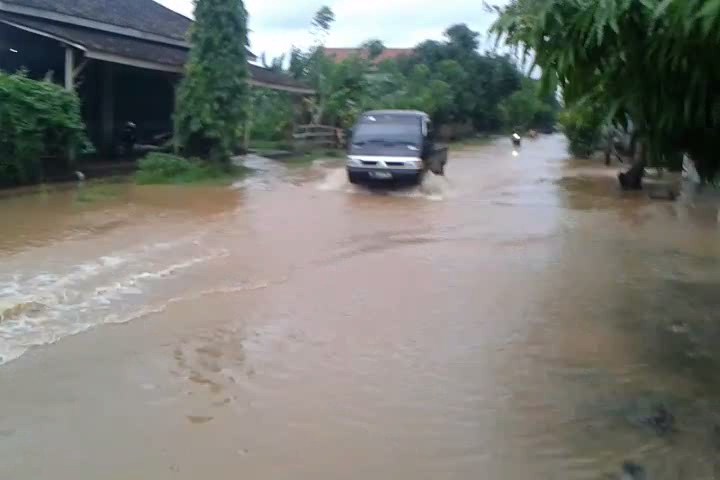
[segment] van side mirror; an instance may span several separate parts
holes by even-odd
[[[436,138],[436,132],[431,123],[428,126],[427,138],[429,142],[435,142]]]

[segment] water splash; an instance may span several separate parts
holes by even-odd
[[[143,309],[126,315],[108,312],[119,310],[122,305],[143,304],[149,292],[181,273],[194,267],[227,256],[227,250],[215,250],[192,256],[184,261],[167,264],[161,261],[166,245],[159,245],[155,248],[147,247],[141,251],[102,257],[94,262],[87,262],[65,273],[44,273],[25,279],[15,276],[0,282],[0,289],[3,298],[0,304],[0,365],[18,358],[32,347],[54,343],[63,338],[83,332],[101,324],[126,322],[147,314]],[[106,284],[92,288],[88,286],[104,279],[110,280]],[[138,297],[138,302],[131,302],[131,297]]]
[[[316,188],[321,191],[328,191],[341,192],[351,194],[377,194],[408,198],[421,198],[433,201],[441,201],[452,195],[453,189],[452,185],[446,177],[433,174],[428,172],[420,185],[408,187],[397,187],[390,185],[381,188],[350,184],[347,179],[347,175],[344,169],[330,169],[323,179],[317,184]]]

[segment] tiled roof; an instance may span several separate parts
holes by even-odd
[[[343,61],[353,56],[359,56],[365,59],[369,59],[369,52],[367,49],[357,48],[324,48],[324,51],[327,56],[334,59],[339,62]],[[387,60],[391,60],[412,55],[414,49],[387,48],[378,56],[372,62],[376,64]]]
[[[4,13],[0,13],[0,21],[4,20],[19,25],[50,34],[71,44],[79,45],[90,51],[107,54],[123,56],[132,59],[157,63],[171,67],[181,68],[187,59],[188,52],[186,48],[157,43],[126,36],[112,34],[87,28]]]
[[[96,54],[112,55],[138,61],[159,64],[172,71],[181,71],[188,57],[189,50],[183,47],[175,46],[119,35],[82,27],[12,14],[0,13],[0,21],[22,26],[37,32],[43,32],[51,35],[70,44],[80,46],[87,50],[89,55]],[[280,88],[301,93],[312,93],[311,89],[306,85],[284,74],[276,72],[251,64],[249,66],[251,78],[256,84],[272,88]]]
[[[37,9],[59,14],[136,30],[183,41],[187,39],[187,33],[193,21],[151,0],[2,0],[3,3],[13,6]]]
[[[273,71],[253,64],[249,64],[249,68],[251,79],[261,86],[270,87],[283,87],[301,93],[313,93],[313,90],[307,85],[283,73]]]

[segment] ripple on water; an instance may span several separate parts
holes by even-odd
[[[32,347],[54,343],[63,338],[77,334],[103,323],[125,323],[151,312],[145,305],[152,297],[152,291],[159,287],[171,289],[171,280],[181,272],[228,255],[226,250],[205,250],[192,241],[189,250],[181,261],[166,255],[166,245],[144,247],[138,250],[100,257],[95,261],[85,263],[63,272],[42,272],[35,275],[0,278],[0,290],[3,294],[0,304],[0,365],[16,359]]]

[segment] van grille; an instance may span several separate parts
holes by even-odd
[[[363,160],[362,163],[364,165],[372,166],[377,165],[378,162],[376,161],[367,161]]]

